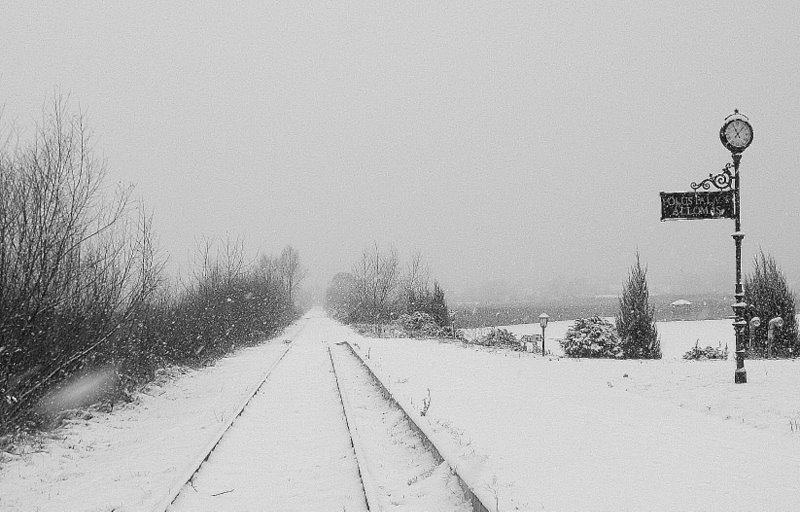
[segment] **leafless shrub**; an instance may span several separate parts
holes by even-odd
[[[390,319],[392,315],[392,305],[400,277],[399,266],[399,259],[394,247],[382,252],[376,244],[372,247],[364,250],[360,259],[353,267],[354,285],[353,291],[355,300],[353,302],[356,309],[351,315],[353,320],[360,321],[370,321],[376,323]]]
[[[40,419],[41,413],[59,405],[47,403],[50,398],[71,395],[55,392],[86,374],[97,374],[109,401],[124,397],[132,389],[157,377],[158,369],[170,364],[202,364],[212,361],[240,344],[254,342],[289,322],[296,315],[290,299],[303,274],[297,253],[291,249],[274,276],[270,269],[246,263],[242,240],[204,241],[199,247],[193,273],[182,288],[171,287],[163,278],[164,259],[156,248],[151,217],[130,200],[131,188],[109,191],[103,187],[105,164],[93,156],[90,137],[80,114],[69,114],[67,101],[57,96],[43,112],[42,121],[29,143],[0,144],[0,370],[0,435]]]
[[[82,116],[68,113],[66,100],[57,96],[43,112],[42,121],[29,143],[0,151],[0,314],[0,365],[4,370],[0,375],[0,424],[15,420],[51,387],[92,362],[102,345],[109,342],[130,319],[152,291],[150,283],[156,270],[149,238],[149,225],[140,224],[138,232],[129,220],[133,210],[128,187],[119,189],[108,199],[103,194],[104,163],[93,156],[90,137]]]

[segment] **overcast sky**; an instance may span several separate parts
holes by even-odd
[[[403,257],[418,248],[447,288],[459,292],[492,280],[529,286],[547,281],[582,282],[595,293],[619,289],[637,248],[648,267],[651,285],[657,292],[677,283],[733,282],[733,220],[660,223],[659,191],[684,190],[731,160],[717,136],[724,118],[738,108],[750,117],[756,135],[741,164],[745,272],[758,246],[774,254],[794,283],[799,276],[798,177],[800,161],[800,6],[796,1],[776,2],[497,2],[229,2],[194,4],[174,2],[5,2],[0,8],[0,104],[4,105],[4,121],[29,130],[56,89],[66,93],[85,114],[110,171],[109,180],[136,183],[136,195],[153,210],[160,246],[170,254],[172,269],[185,264],[198,237],[243,236],[249,254],[276,252],[292,243],[310,270],[310,282],[326,283],[334,272],[346,270],[368,244],[394,245]]]

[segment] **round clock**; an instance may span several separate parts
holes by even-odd
[[[727,117],[720,131],[720,139],[722,143],[727,149],[733,153],[741,153],[751,144],[753,137],[753,131],[747,117],[735,110],[734,114]]]

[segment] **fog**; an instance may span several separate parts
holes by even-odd
[[[308,284],[321,289],[335,272],[347,270],[367,245],[394,246],[402,257],[419,249],[451,296],[468,298],[495,289],[527,290],[532,294],[617,293],[638,249],[654,292],[734,291],[733,220],[660,223],[659,191],[679,191],[721,169],[731,158],[718,139],[722,122],[736,107],[751,118],[755,139],[741,163],[745,272],[759,247],[773,254],[796,287],[800,280],[796,256],[800,239],[796,203],[799,163],[800,8],[788,1],[767,6],[754,2],[576,3],[472,2],[250,2],[246,4],[108,3],[6,3],[0,10],[0,99],[5,127],[16,126],[22,138],[32,130],[44,103],[61,92],[86,115],[96,149],[107,161],[110,181],[136,184],[135,196],[152,211],[159,245],[170,257],[168,271],[179,273],[201,237],[241,236],[249,254],[274,253],[292,243],[309,269]]]

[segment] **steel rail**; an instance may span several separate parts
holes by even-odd
[[[452,454],[445,454],[434,442],[435,434],[415,421],[410,413],[412,409],[406,404],[394,397],[375,371],[353,347],[349,342],[344,343],[358,361],[367,371],[386,399],[395,405],[403,414],[409,425],[417,433],[424,444],[438,461],[444,461],[449,467],[471,504],[473,512],[499,512],[498,507],[486,506],[492,502],[487,493],[481,492],[480,488],[464,476],[465,471],[458,466],[456,456]]]
[[[293,340],[305,329],[306,321],[288,338],[290,342],[286,348],[281,354],[269,367],[258,381],[246,394],[234,410],[235,412],[204,448],[199,455],[180,475],[175,481],[167,495],[153,508],[151,512],[166,512],[198,472],[202,466],[206,462],[234,423],[242,414],[251,401],[267,381],[275,369],[294,345]]]
[[[374,483],[375,480],[371,473],[364,457],[363,448],[363,443],[360,438],[356,425],[351,419],[353,416],[353,409],[351,404],[339,381],[339,379],[330,344],[328,347],[328,352],[339,396],[343,414],[348,431],[350,442],[356,457],[357,469],[366,505],[368,511],[377,512],[381,510],[380,503],[377,490]]]

